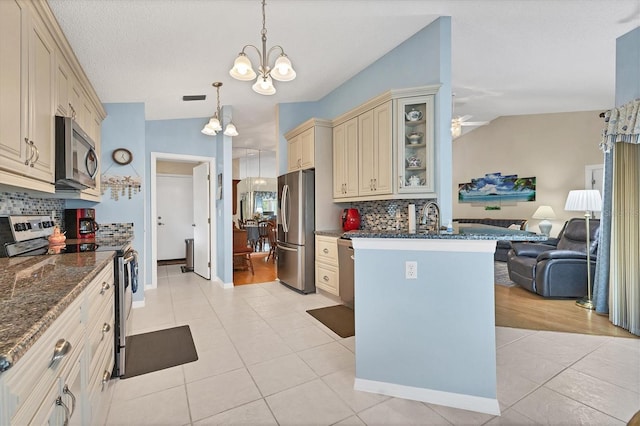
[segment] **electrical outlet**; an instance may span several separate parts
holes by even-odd
[[[405,264],[405,278],[408,279],[417,279],[418,277],[418,270],[417,266],[418,266],[416,261],[406,261]]]

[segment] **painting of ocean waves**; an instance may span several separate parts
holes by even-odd
[[[507,175],[503,176],[500,172],[495,173],[489,173],[482,177],[477,178],[465,183],[459,184],[458,197],[459,202],[477,203],[488,202],[498,202],[535,201],[536,189],[536,177],[519,178],[518,175]]]

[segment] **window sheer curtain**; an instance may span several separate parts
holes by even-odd
[[[640,335],[640,98],[605,113],[606,127],[604,131],[601,146],[605,152],[605,166],[603,208],[601,224],[600,247],[594,282],[594,301],[597,313],[609,313],[609,318],[612,323],[628,330],[633,334]]]

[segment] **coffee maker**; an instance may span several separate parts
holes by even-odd
[[[343,209],[341,220],[342,218],[342,227],[344,231],[348,231],[355,230],[359,229],[360,225],[360,215],[358,210],[354,208]]]
[[[65,225],[67,238],[74,239],[86,239],[95,238],[95,234],[99,227],[95,219],[95,209],[85,208],[80,208],[76,209],[65,209]]]

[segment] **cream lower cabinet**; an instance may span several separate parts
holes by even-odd
[[[337,237],[324,236],[316,235],[316,254],[315,265],[316,287],[334,295],[339,297],[339,273],[338,264],[337,241]]]
[[[48,424],[52,425],[75,424],[104,424],[111,390],[110,376],[114,363],[114,291],[113,264],[111,261],[52,324],[18,362],[15,366],[0,375],[0,425]],[[58,360],[51,362],[57,344],[69,345],[68,352]]]
[[[2,90],[0,97],[0,176],[5,183],[46,192],[54,192],[54,90],[55,70],[54,72],[55,44],[47,28],[32,8],[33,4],[14,0],[0,1],[0,83]]]

